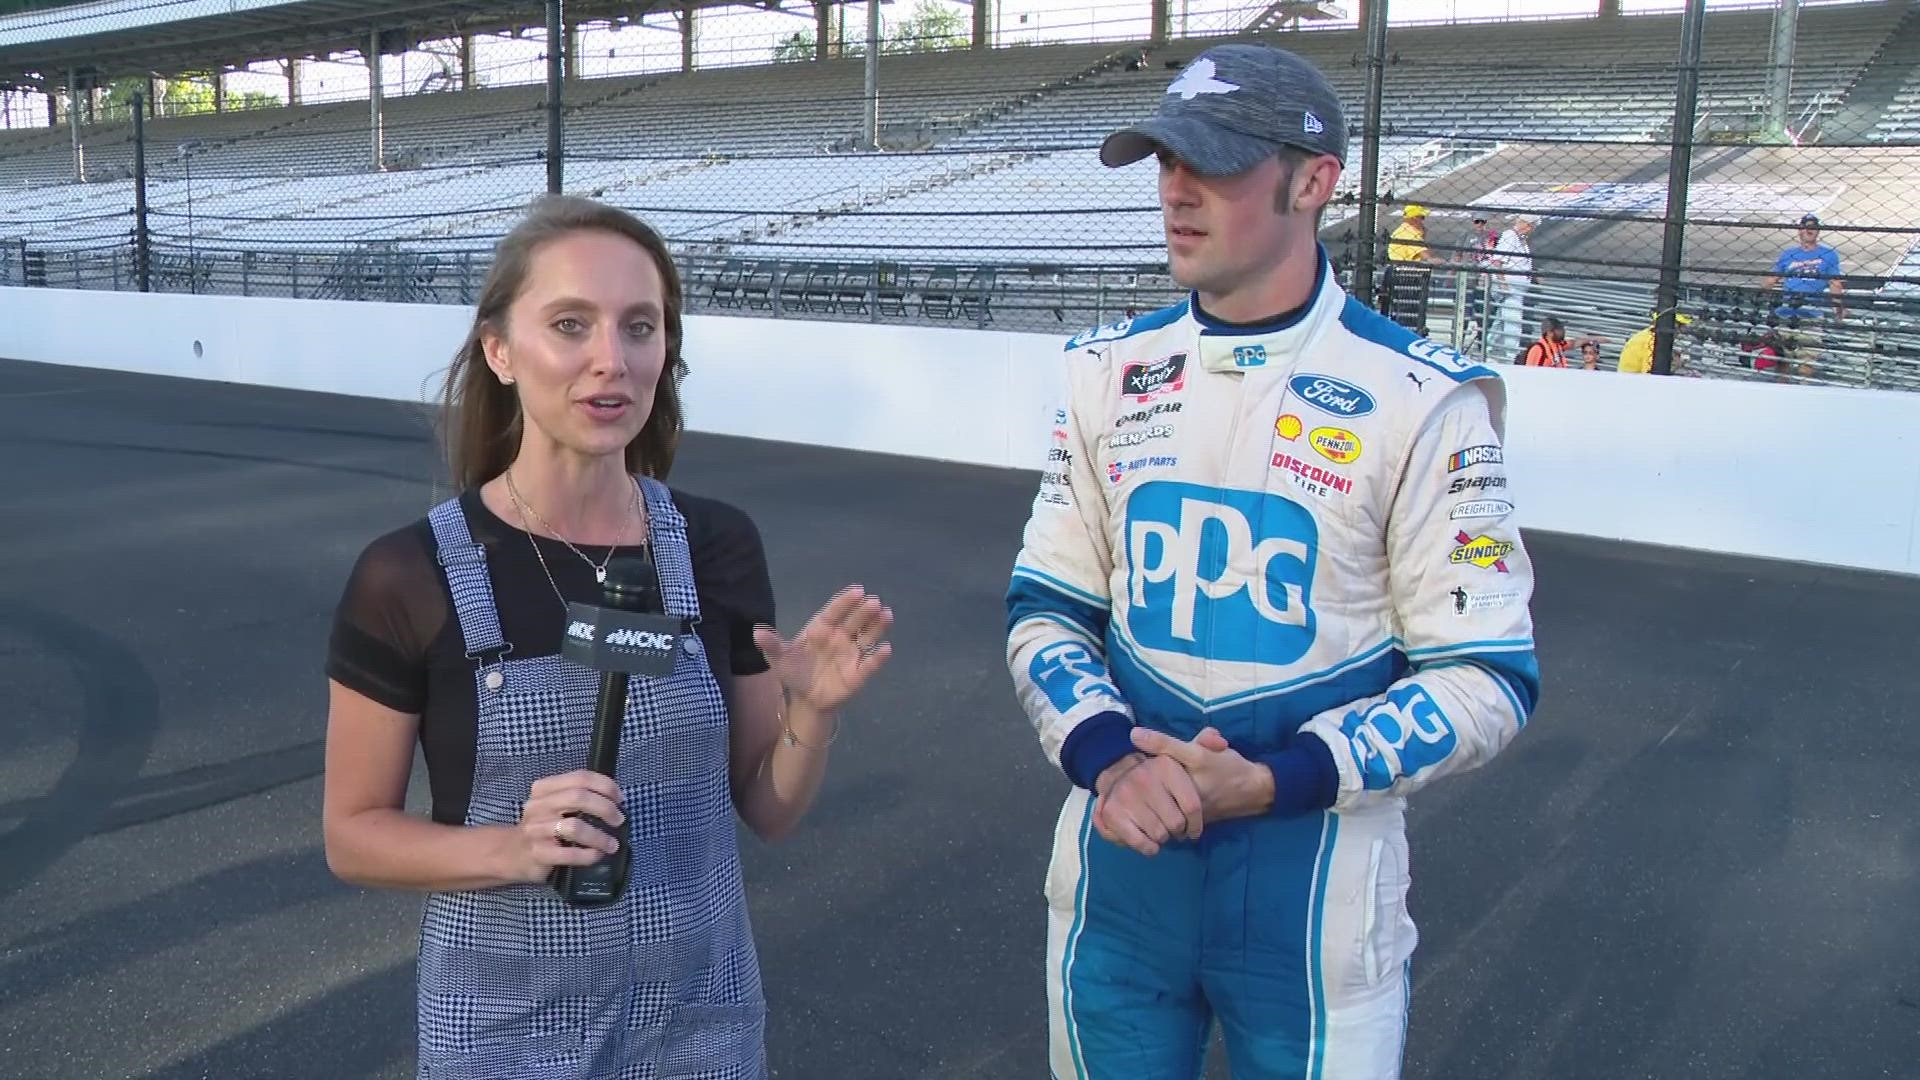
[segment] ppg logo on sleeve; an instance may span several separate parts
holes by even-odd
[[[1298,661],[1314,642],[1316,623],[1310,608],[1318,531],[1310,514],[1296,503],[1272,494],[1161,481],[1143,484],[1127,499],[1126,553],[1128,580],[1126,621],[1133,638],[1143,647],[1220,660],[1282,664]]]
[[[1457,746],[1457,737],[1450,721],[1423,688],[1414,683],[1389,692],[1385,699],[1364,712],[1349,712],[1341,731],[1352,739],[1352,754],[1367,790],[1380,791],[1391,787],[1397,776],[1415,776],[1445,759]]]
[[[1058,712],[1067,713],[1084,697],[1096,693],[1104,693],[1117,699],[1120,695],[1107,679],[1104,663],[1079,642],[1065,641],[1042,648],[1030,662],[1029,677],[1041,689]]]

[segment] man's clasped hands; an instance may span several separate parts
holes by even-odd
[[[1145,727],[1134,726],[1131,735],[1135,750],[1101,772],[1095,786],[1094,826],[1105,839],[1152,857],[1170,840],[1198,839],[1206,822],[1264,813],[1274,799],[1272,770],[1237,753],[1211,725],[1187,742]]]

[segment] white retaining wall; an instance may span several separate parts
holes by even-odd
[[[1504,367],[1511,398],[1509,470],[1522,524],[1529,528],[1920,575],[1920,394]],[[1064,335],[700,316],[687,320],[688,424],[694,430],[1036,470],[1045,451]],[[445,365],[465,333],[471,309],[445,306],[0,288],[0,357],[415,401],[432,399]]]

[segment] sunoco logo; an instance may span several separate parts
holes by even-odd
[[[1449,562],[1455,564],[1469,564],[1485,569],[1493,569],[1500,573],[1509,572],[1503,559],[1515,549],[1515,543],[1495,539],[1484,534],[1476,537],[1470,537],[1462,530],[1456,534],[1457,547],[1450,552]]]

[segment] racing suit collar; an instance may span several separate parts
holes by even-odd
[[[1213,315],[1204,310],[1197,292],[1189,291],[1188,306],[1202,335],[1254,336],[1275,334],[1298,326],[1327,299],[1328,285],[1332,280],[1330,259],[1323,245],[1317,245],[1316,275],[1313,288],[1306,302],[1290,311],[1251,322],[1232,322]]]
[[[1326,327],[1337,319],[1345,304],[1345,296],[1332,271],[1331,262],[1322,246],[1316,269],[1315,287],[1310,299],[1297,309],[1253,323],[1232,323],[1203,311],[1197,293],[1190,293],[1186,306],[1198,332],[1196,342],[1201,366],[1210,371],[1242,371],[1294,360],[1320,338]]]

